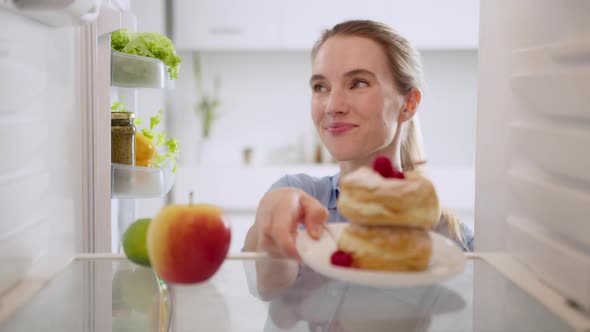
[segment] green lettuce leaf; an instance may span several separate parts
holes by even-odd
[[[113,32],[111,35],[111,46],[114,50],[119,51],[121,52],[125,46],[129,43],[129,38],[127,29],[124,29]]]
[[[115,50],[121,52],[154,58],[161,60],[167,67],[169,78],[174,79],[178,78],[179,65],[183,60],[177,55],[173,43],[164,35],[154,32],[130,32],[126,29],[121,29],[111,34],[111,47]]]

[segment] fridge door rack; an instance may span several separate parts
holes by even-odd
[[[112,190],[111,197],[122,199],[153,198],[157,198],[165,196],[171,189],[175,181],[175,174],[173,171],[173,165],[170,163],[163,164],[161,168],[153,167],[144,167],[112,163],[111,166],[111,186]]]
[[[41,1],[37,0],[6,0],[0,2],[0,8],[5,8],[14,12],[15,14],[23,16],[50,27],[55,27],[78,26],[89,24],[97,20],[101,9],[102,0],[45,0]]]
[[[166,67],[163,62],[157,59],[148,57],[124,53],[116,51],[111,51],[111,85],[124,88],[166,88],[167,74]]]

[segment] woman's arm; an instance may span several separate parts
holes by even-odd
[[[323,224],[327,221],[328,211],[321,203],[300,189],[296,188],[279,188],[267,192],[260,201],[257,211],[254,225],[248,231],[244,245],[245,251],[266,251],[274,258],[290,258],[300,260],[300,257],[295,247],[295,241],[299,224],[304,224],[309,235],[317,240],[323,231]]]
[[[268,192],[264,195],[259,204],[254,225],[248,230],[244,245],[244,251],[265,251],[274,259],[256,261],[257,284],[260,295],[267,299],[271,297],[278,291],[293,284],[298,273],[300,257],[295,246],[295,238],[297,234],[299,224],[303,223],[311,237],[317,239],[323,230],[322,226],[326,221],[328,213],[325,207],[319,202],[298,188],[280,188]]]

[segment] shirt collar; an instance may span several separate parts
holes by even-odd
[[[338,173],[330,177],[331,191],[330,200],[328,203],[328,209],[332,209],[335,210],[337,205],[337,201],[339,194],[339,182],[340,174]]]

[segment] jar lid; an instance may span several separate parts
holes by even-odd
[[[135,118],[135,114],[131,112],[111,112],[111,119],[114,120],[126,120],[133,119]]]

